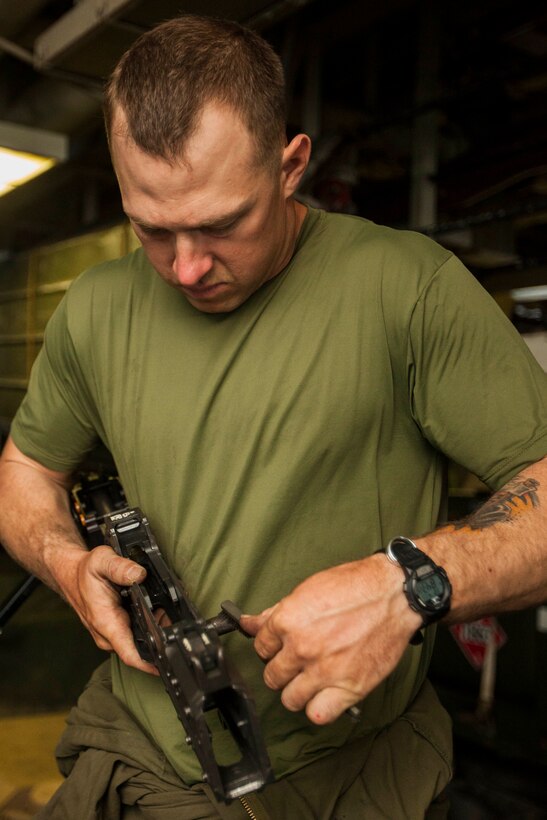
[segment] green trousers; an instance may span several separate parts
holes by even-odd
[[[218,803],[206,784],[187,787],[112,693],[108,662],[97,670],[69,717],[67,727],[56,750],[59,767],[66,780],[35,820],[150,820],[287,820],[440,820],[447,817],[448,805],[443,792],[451,776],[450,720],[427,681],[405,714],[377,733],[352,742],[336,752],[310,764],[269,786],[262,793],[249,795],[228,805]],[[438,718],[432,722],[432,710]]]

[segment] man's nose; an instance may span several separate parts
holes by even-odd
[[[176,234],[175,239],[173,266],[173,271],[180,285],[192,287],[197,284],[211,269],[213,265],[213,258],[211,253],[204,248],[201,237],[190,234]]]

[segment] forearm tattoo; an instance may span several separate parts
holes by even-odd
[[[539,497],[537,491],[540,485],[536,479],[522,479],[517,476],[469,516],[461,521],[452,523],[455,529],[460,529],[467,527],[473,530],[481,530],[499,523],[510,522],[523,513],[539,506]]]

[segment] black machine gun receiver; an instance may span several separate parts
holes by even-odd
[[[116,475],[82,475],[70,491],[70,506],[74,520],[88,548],[107,543],[121,556],[131,559],[145,568],[147,573],[142,583],[119,589],[122,602],[128,612],[136,645],[141,657],[156,666],[185,731],[187,743],[193,748],[203,770],[203,778],[210,786],[217,798],[226,802],[259,789],[274,779],[252,698],[245,685],[234,669],[227,663],[219,636],[239,629],[240,609],[230,601],[223,602],[218,616],[206,620],[198,613],[179,580],[173,575],[163,559],[147,520],[138,508],[128,508],[124,491]],[[229,731],[235,746],[233,763],[220,764],[215,756],[211,732],[204,713],[216,709],[221,722]],[[0,607],[0,631],[41,581],[29,574]],[[161,626],[156,618],[162,609],[170,622],[169,626]]]
[[[163,559],[146,518],[138,508],[132,508],[105,516],[105,541],[119,554],[143,566],[147,573],[145,580],[121,590],[122,600],[129,613],[135,642],[141,657],[155,665],[186,733],[186,741],[193,749],[203,769],[203,778],[209,785],[217,798],[226,802],[261,788],[274,778],[258,722],[253,700],[237,674],[227,663],[219,636],[239,629],[240,612],[234,603],[227,601],[222,604],[220,614],[208,620],[203,619],[188,597],[180,582],[171,572]],[[240,755],[239,759],[226,765],[218,764],[213,748],[211,733],[204,713],[217,708],[222,723],[229,731]],[[162,609],[171,625],[161,627],[154,615]]]

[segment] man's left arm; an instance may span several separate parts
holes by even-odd
[[[265,663],[264,680],[270,688],[282,690],[281,700],[290,711],[304,709],[312,722],[320,724],[334,720],[346,709],[366,696],[394,670],[422,618],[410,608],[403,592],[403,571],[380,553],[365,559],[337,566],[311,576],[277,604],[258,616],[244,616],[242,627],[256,636],[254,647]],[[414,541],[418,547],[446,570],[453,588],[451,609],[443,621],[450,623],[468,621],[498,612],[520,609],[539,604],[547,598],[547,461],[547,456],[524,470],[493,495],[483,506],[462,522],[453,523]]]
[[[445,567],[453,586],[451,610],[444,621],[451,623],[467,621],[498,612],[521,609],[539,604],[547,599],[547,456],[528,467],[511,480],[471,515],[462,521],[450,524],[416,541],[417,545],[437,563]]]

